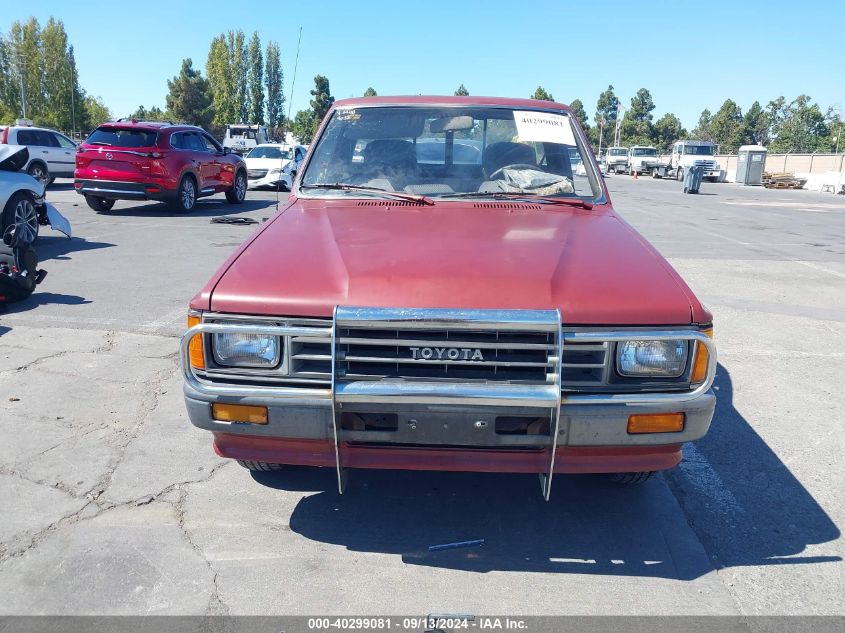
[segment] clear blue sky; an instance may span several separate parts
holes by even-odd
[[[258,30],[263,43],[272,38],[281,44],[286,94],[295,112],[307,106],[315,73],[327,75],[335,98],[361,95],[370,84],[381,94],[451,94],[463,82],[474,95],[529,96],[539,83],[563,103],[580,97],[592,119],[598,94],[611,83],[625,105],[640,86],[650,89],[656,105],[655,116],[672,111],[691,129],[705,106],[715,111],[727,97],[735,100],[744,111],[757,99],[764,105],[781,94],[789,100],[802,93],[809,94],[825,110],[830,104],[845,110],[845,2],[839,0],[808,2],[724,2],[720,0],[659,2],[525,0],[516,2],[366,0],[262,2],[171,0],[146,0],[130,9],[125,2],[85,0],[32,0],[28,2],[4,2],[0,30],[7,32],[12,22],[33,15],[43,23],[52,15],[63,20],[75,50],[81,85],[90,93],[101,97],[117,117],[128,114],[140,105],[163,107],[167,80],[178,72],[182,58],[189,57],[204,72],[209,43],[216,34],[231,29]],[[291,92],[299,26],[304,30],[296,84]]]

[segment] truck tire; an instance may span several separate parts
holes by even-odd
[[[680,182],[684,179],[683,169],[679,166],[676,170],[676,180]]]
[[[652,171],[652,178],[656,179],[660,178],[660,176],[657,168],[653,168]]]
[[[640,484],[649,480],[655,473],[655,471],[646,471],[642,472],[616,473],[610,475],[611,481],[618,484],[629,485]]]
[[[238,463],[249,470],[255,472],[272,472],[284,469],[284,465],[280,464],[256,461],[248,460],[238,460]]]

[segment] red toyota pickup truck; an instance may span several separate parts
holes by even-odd
[[[349,469],[368,468],[538,473],[546,499],[555,473],[608,473],[625,482],[636,482],[679,463],[682,443],[701,438],[709,428],[716,400],[711,387],[717,365],[710,314],[661,255],[616,213],[583,132],[568,107],[554,102],[484,97],[379,97],[337,101],[324,119],[284,208],[238,248],[192,301],[181,348],[187,409],[192,423],[213,433],[215,451],[254,470],[271,470],[289,464],[335,467],[341,492]]]

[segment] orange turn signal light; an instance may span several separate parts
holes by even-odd
[[[627,430],[628,434],[651,433],[660,433],[679,432],[684,430],[685,424],[685,413],[662,413],[660,414],[640,414],[630,415],[628,418]]]
[[[267,407],[263,406],[217,403],[212,403],[212,417],[216,420],[230,422],[258,424],[268,424],[268,412]]]
[[[189,343],[189,356],[191,367],[198,369],[204,369],[205,367],[203,344],[203,339],[202,335],[194,335]],[[197,315],[189,315],[187,319],[187,325],[189,329],[201,323],[201,317]]]
[[[694,363],[691,378],[691,383],[699,383],[704,381],[707,375],[707,371],[709,358],[709,354],[705,345],[700,342],[696,342]],[[706,330],[702,330],[701,333],[711,338],[713,337],[713,329],[711,328]]]

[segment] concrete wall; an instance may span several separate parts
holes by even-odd
[[[819,174],[829,172],[845,172],[845,154],[768,154],[766,158],[765,171],[774,173],[781,172],[787,172],[807,174]],[[735,181],[738,156],[734,155],[717,155],[716,159],[722,169],[727,169],[727,181],[731,182]]]

